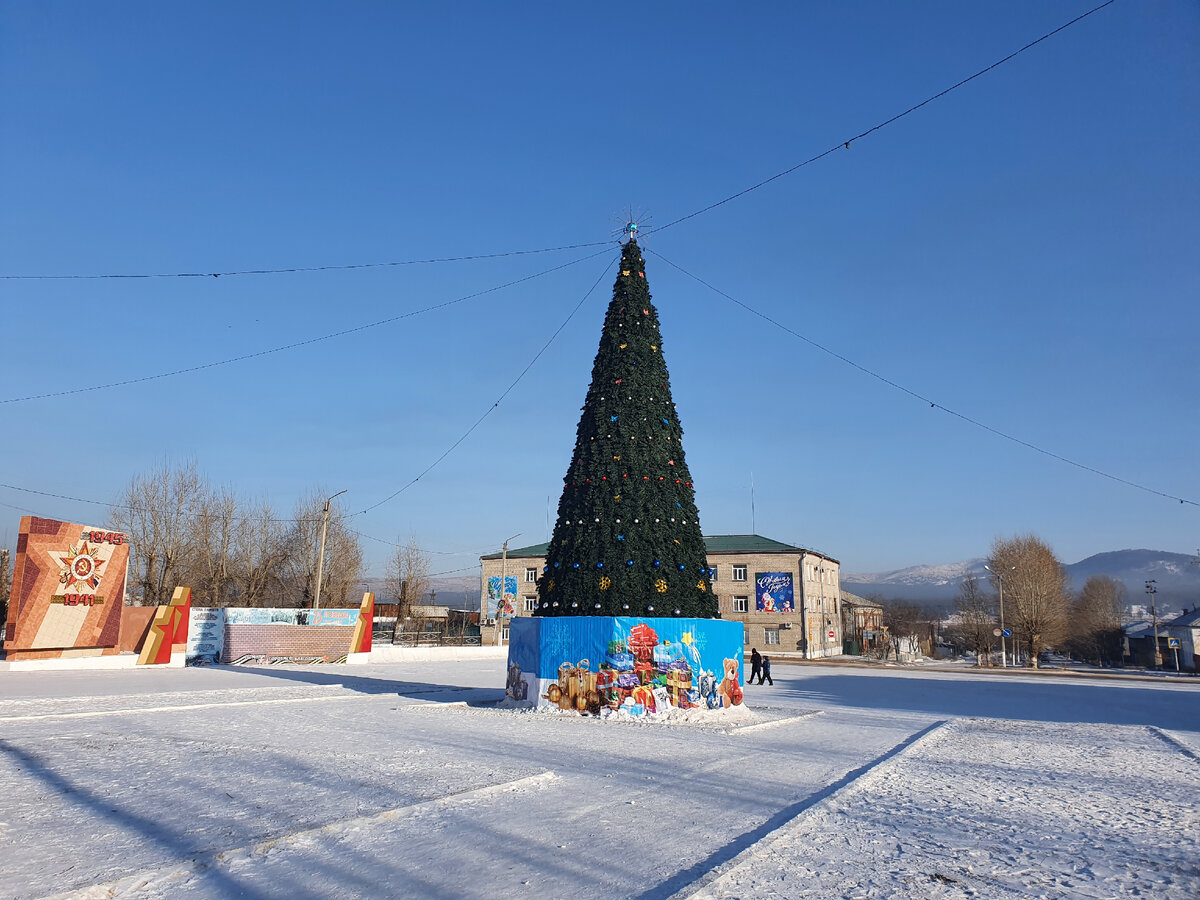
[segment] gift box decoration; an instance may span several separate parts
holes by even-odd
[[[630,631],[629,648],[638,662],[652,663],[653,648],[659,643],[657,633],[647,624],[643,622],[634,626]]]

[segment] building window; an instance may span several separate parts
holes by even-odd
[[[504,624],[501,633],[502,641],[506,642],[509,640],[510,632],[510,627],[508,624]]]
[[[732,605],[733,612],[745,613],[748,609],[748,597],[744,596],[735,596],[732,601],[733,607]]]
[[[715,583],[718,579],[718,572],[719,566],[714,564],[711,568],[710,581]]]
[[[734,565],[732,568],[732,581],[737,582],[743,582],[747,581],[747,567],[744,565]]]
[[[525,570],[525,583],[536,583],[537,579],[537,569],[533,567],[527,567]]]
[[[525,612],[533,612],[536,610],[537,598],[534,596],[524,596],[524,608]]]
[[[780,645],[780,629],[776,627],[774,628],[768,628],[764,629],[764,641],[767,646],[773,646]]]

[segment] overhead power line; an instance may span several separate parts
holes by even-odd
[[[761,312],[673,262],[656,251],[647,248],[647,251],[685,275],[752,314],[790,335],[861,372],[911,397],[991,434],[1071,466],[1138,490],[1184,504],[1200,506],[1200,502],[1170,494],[1112,474],[1064,456],[991,426],[979,420],[938,403],[934,400],[850,359]]]
[[[849,150],[852,143],[888,126],[1004,64],[1040,43],[1112,4],[1117,0],[1108,0],[1030,42],[1001,59],[897,114],[852,137],[841,141],[820,153],[744,189],[659,227],[645,230],[649,234],[654,234],[713,210],[795,172],[842,149]]]
[[[563,321],[522,370],[493,403],[470,427],[439,456],[419,474],[399,489],[380,501],[358,512],[345,515],[345,521],[364,514],[390,501],[411,487],[449,456],[502,402],[515,388],[567,326],[613,266],[613,261],[609,261],[599,276]],[[7,483],[0,483],[1,488],[39,496],[136,512],[145,511],[142,506],[92,499],[29,488]],[[394,542],[350,529],[354,533],[362,537],[376,542],[393,546],[403,546]],[[275,518],[270,516],[269,521],[285,523],[307,523],[321,521],[317,519]],[[194,513],[183,516],[187,518],[197,518],[199,514]],[[456,555],[450,551],[445,555]],[[600,254],[592,254],[588,259]],[[20,507],[11,507],[15,509],[25,509]]]
[[[121,509],[136,513],[144,513],[154,509],[149,505],[130,504],[85,498],[29,488],[6,483],[0,483],[0,488],[67,501],[102,506],[111,509]],[[322,520],[320,516],[310,519],[284,518],[270,516],[266,517],[251,514],[238,517],[256,520],[287,524],[317,523]],[[218,515],[192,512],[182,514],[180,518],[192,520],[204,518],[219,519]],[[34,511],[18,507],[11,507],[15,509],[23,509],[33,515],[38,515]]]
[[[525,376],[563,330],[599,285],[614,264],[611,260],[593,284],[581,298],[565,319],[512,382],[497,399],[470,427],[424,470],[390,495],[353,515],[365,514],[385,504],[410,488],[439,464],[470,436],[473,432],[500,404]]]
[[[263,275],[396,267],[492,259],[563,251],[612,244],[610,240],[563,245],[555,247],[497,252],[493,253],[369,263],[308,266],[201,272],[78,274],[6,275],[0,275],[0,280],[75,280],[233,277],[251,275]]]
[[[544,276],[610,252],[609,242],[605,242],[605,249],[557,266],[514,280],[450,300],[373,322],[287,344],[234,357],[134,378],[77,388],[11,398],[0,399],[0,404],[14,403],[65,396],[142,383],[242,362],[368,330],[426,313],[446,308]]]

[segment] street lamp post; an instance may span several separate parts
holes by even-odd
[[[1150,579],[1145,582],[1145,590],[1150,600],[1153,624],[1154,638],[1154,646],[1153,663],[1155,667],[1161,669],[1162,665],[1162,658],[1159,643],[1159,632],[1155,598],[1157,592],[1155,579]]]
[[[323,574],[323,568],[325,553],[327,525],[330,511],[331,501],[348,490],[342,490],[325,500],[323,512],[319,556],[317,563],[316,583],[314,609],[319,609]]]
[[[1007,658],[1005,636],[1003,593],[1003,582],[1004,574],[990,568],[990,566],[985,564],[984,568],[996,577],[999,587],[999,600],[1000,622],[1002,653],[1002,668],[1007,668]],[[1014,571],[1016,567],[1010,567],[1010,571]]]
[[[503,544],[502,551],[502,562],[501,575],[497,603],[497,609],[495,629],[495,646],[501,645],[501,626],[500,619],[503,606],[506,584],[506,570],[508,543],[516,538],[521,536],[521,532],[506,539]]]

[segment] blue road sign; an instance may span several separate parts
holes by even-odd
[[[1172,638],[1168,637],[1168,648],[1175,649],[1180,648],[1180,640],[1177,638]]]
[[[1009,637],[1013,634],[1012,633],[1011,629],[1003,629],[1002,633],[1004,637]]]

